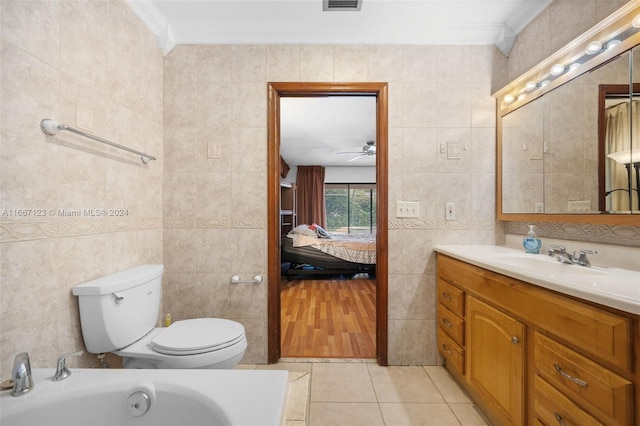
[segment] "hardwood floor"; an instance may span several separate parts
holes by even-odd
[[[301,280],[283,281],[281,289],[281,357],[346,358],[376,358],[376,294],[375,281],[370,279],[357,278],[343,280],[337,279]]]

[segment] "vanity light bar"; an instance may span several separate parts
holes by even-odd
[[[636,34],[640,31],[640,14],[634,17],[629,28],[624,28],[618,33],[614,32],[609,36],[604,38],[605,41],[595,40],[588,42],[581,55],[580,53],[574,60],[570,60],[565,63],[557,62],[549,69],[548,73],[536,80],[530,80],[524,83],[524,87],[519,87],[502,97],[503,107],[512,105],[516,101],[523,100],[527,94],[543,88],[557,78],[574,71],[583,64],[602,53],[619,45],[625,40]]]

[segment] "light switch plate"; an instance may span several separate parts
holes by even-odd
[[[76,104],[76,126],[81,129],[91,132],[95,131],[94,130],[94,112],[89,108],[78,102]]]
[[[450,159],[459,159],[461,158],[460,149],[460,144],[458,143],[448,143],[447,146],[447,158]]]
[[[590,212],[591,208],[591,204],[589,200],[586,200],[582,201],[568,201],[568,208],[569,212],[580,213],[585,213]]]
[[[400,218],[419,217],[419,201],[396,201],[396,217]]]
[[[452,221],[456,219],[455,207],[455,203],[446,203],[445,206],[445,220],[448,221]]]

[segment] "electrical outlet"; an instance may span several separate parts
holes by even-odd
[[[455,203],[446,203],[445,206],[445,220],[450,221],[452,221],[456,219],[455,207]]]
[[[415,217],[419,217],[419,201],[396,201],[396,217],[401,218]]]
[[[544,213],[544,203],[535,203],[534,206],[534,213]]]

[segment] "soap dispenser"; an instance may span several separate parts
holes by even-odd
[[[523,240],[523,245],[525,249],[526,253],[535,254],[539,254],[541,246],[541,239],[537,238],[536,234],[534,230],[535,225],[529,225],[529,231],[526,236]]]

